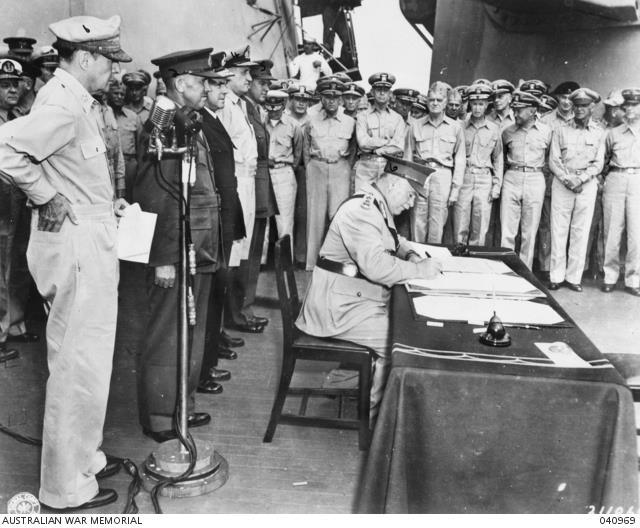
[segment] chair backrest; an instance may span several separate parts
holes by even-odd
[[[295,279],[291,248],[291,239],[289,235],[285,235],[275,243],[275,273],[280,307],[282,318],[284,347],[288,347],[293,341],[295,331],[294,322],[298,315],[300,308],[300,303]]]

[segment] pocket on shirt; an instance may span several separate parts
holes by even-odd
[[[82,141],[80,143],[80,148],[84,159],[90,159],[95,157],[106,152],[106,147],[104,143],[100,137],[95,137],[88,140]]]
[[[444,136],[439,138],[439,149],[440,153],[452,154],[455,146],[456,141],[455,137],[448,136]]]

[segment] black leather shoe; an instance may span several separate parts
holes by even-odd
[[[635,296],[639,296],[640,298],[640,288],[626,287],[625,288],[625,292]]]
[[[608,293],[612,292],[615,288],[615,284],[613,284],[603,283],[601,287],[601,291],[607,293]]]
[[[231,328],[238,331],[248,333],[262,333],[265,327],[262,325],[246,321],[242,323],[234,323]]]
[[[582,292],[583,290],[582,286],[579,284],[577,284],[571,283],[567,281],[566,284],[567,287],[571,290],[575,292]]]
[[[231,379],[231,375],[230,371],[213,367],[209,371],[208,379],[212,380],[216,382],[226,381]]]
[[[200,382],[197,387],[197,392],[207,394],[219,394],[223,392],[223,386],[211,379],[205,380]]]
[[[255,316],[248,317],[248,321],[253,324],[265,326],[267,326],[269,322],[269,319],[264,317],[257,316],[253,315]]]
[[[211,417],[208,413],[200,412],[189,415],[188,420],[188,426],[191,428],[207,425],[211,421]]]
[[[143,428],[143,434],[151,438],[157,442],[161,443],[178,437],[175,430],[153,431],[144,427]],[[188,427],[193,428],[206,425],[211,421],[211,416],[207,413],[195,413],[188,416]]]
[[[15,359],[19,357],[19,352],[15,349],[11,349],[7,348],[5,343],[0,343],[0,363],[2,363]]]
[[[42,504],[46,509],[58,512],[64,512],[88,509],[101,507],[112,503],[117,502],[118,496],[115,490],[107,488],[99,488],[98,493],[90,500],[80,505],[66,508],[54,508],[44,504]]]
[[[238,357],[236,352],[222,346],[218,346],[218,359],[234,360]]]
[[[10,342],[25,343],[29,343],[38,342],[40,338],[38,334],[26,332],[19,335],[10,335],[7,337],[7,341]]]
[[[98,480],[99,479],[107,478],[116,474],[119,472],[121,465],[121,461],[112,457],[107,454],[107,462],[104,468],[98,472],[95,476]]]
[[[549,290],[557,290],[561,287],[560,283],[553,282],[549,282],[548,287]]]
[[[223,330],[221,332],[221,344],[226,347],[231,348],[242,347],[245,343],[244,339],[237,337],[233,337]]]

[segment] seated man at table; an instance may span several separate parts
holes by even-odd
[[[393,217],[413,206],[416,194],[424,192],[424,181],[432,170],[418,164],[389,157],[385,172],[376,183],[364,185],[359,192],[341,205],[331,223],[319,255],[296,325],[302,332],[319,337],[332,337],[351,341],[367,347],[374,351],[375,359],[370,400],[372,420],[376,417],[390,365],[389,318],[390,287],[413,278],[434,278],[440,271],[440,264],[432,259],[420,257],[396,231]]]

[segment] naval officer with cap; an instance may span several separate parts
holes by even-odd
[[[502,131],[503,147],[506,154],[506,170],[503,180],[500,211],[502,239],[501,246],[514,249],[518,229],[521,233],[520,258],[531,270],[536,238],[545,192],[545,179],[543,173],[552,132],[550,127],[536,119],[536,112],[539,102],[538,98],[528,92],[516,91],[513,96],[511,105],[514,109],[516,123]]]
[[[42,439],[40,502],[52,508],[90,508],[114,502],[118,497],[114,490],[99,488],[96,478],[105,467],[107,459],[100,449],[111,374],[117,315],[118,261],[116,251],[116,222],[114,212],[114,198],[100,125],[99,108],[90,93],[105,88],[111,75],[113,62],[127,62],[132,59],[119,47],[120,16],[106,20],[80,15],[54,23],[48,27],[57,38],[54,45],[59,52],[60,64],[53,77],[39,92],[30,114],[0,127],[0,177],[17,185],[35,206],[27,256],[30,270],[40,293],[50,306],[47,328],[48,374]],[[116,202],[116,214],[125,202]]]
[[[387,73],[377,73],[370,76],[368,81],[372,88],[373,102],[370,108],[362,112],[357,116],[356,125],[356,136],[359,152],[359,158],[355,166],[355,188],[356,192],[365,184],[375,183],[378,177],[383,173],[386,162],[384,155],[388,155],[402,157],[404,153],[404,146],[406,131],[406,126],[402,116],[390,108],[391,89],[396,80],[394,75]]]
[[[624,101],[622,106],[625,112],[624,123],[608,131],[606,139],[606,151],[609,158],[609,172],[604,184],[603,201],[605,253],[604,262],[604,281],[602,289],[606,294],[614,289],[619,277],[620,269],[620,246],[623,233],[626,229],[627,254],[625,261],[625,274],[624,279],[625,291],[635,296],[640,296],[640,89],[632,88],[621,91]]]
[[[394,101],[392,106],[395,111],[400,114],[406,124],[411,117],[411,111],[413,104],[417,101],[418,91],[416,90],[405,88],[399,88],[394,90],[393,91]]]
[[[415,195],[424,191],[426,176],[430,170],[415,163],[393,159],[388,170],[373,184],[364,186],[359,192],[341,205],[331,223],[320,252],[296,325],[299,329],[308,334],[321,337],[332,337],[352,341],[372,349],[376,355],[370,401],[371,419],[375,418],[382,396],[390,363],[389,320],[389,305],[391,286],[413,278],[434,278],[440,271],[440,264],[432,259],[422,258],[412,251],[405,238],[397,235],[393,217],[413,206]]]
[[[455,242],[473,245],[485,245],[485,240],[490,221],[492,202],[500,196],[503,174],[503,152],[500,128],[485,117],[488,102],[492,95],[491,87],[484,84],[477,84],[469,87],[466,92],[471,106],[471,116],[464,122],[465,148],[467,159],[464,178],[457,201],[453,207],[453,229]]]
[[[346,85],[346,89],[343,93],[343,105],[345,114],[356,119],[360,110],[358,106],[361,100],[365,95],[365,89],[354,82],[348,82]]]
[[[139,418],[144,434],[160,442],[176,437],[173,418],[178,390],[177,368],[178,364],[177,350],[179,341],[177,319],[179,300],[179,286],[177,272],[180,256],[179,232],[180,226],[178,201],[158,181],[158,173],[176,188],[181,175],[182,158],[165,157],[158,162],[155,153],[147,154],[150,136],[146,124],[138,144],[138,171],[133,194],[143,210],[158,214],[146,272],[148,320],[137,368]],[[208,304],[212,281],[222,262],[218,195],[212,171],[213,163],[202,130],[190,134],[177,132],[179,145],[185,136],[195,142],[195,182],[191,192],[189,216],[189,232],[195,252],[196,273],[193,278],[193,292],[196,314],[196,322],[189,340],[189,368],[187,384],[187,404],[189,428],[204,425],[211,420],[208,414],[195,412],[195,392],[220,392],[214,380],[199,384],[203,354]],[[167,87],[167,97],[174,102],[185,121],[192,121],[205,104],[207,86],[204,79],[216,76],[209,63],[210,48],[175,52],[150,61],[160,69],[160,73]]]
[[[142,123],[146,122],[149,116],[152,105],[152,102],[149,98],[145,97],[150,80],[150,76],[141,71],[125,73],[122,77],[122,81],[126,88],[125,99],[126,103],[124,107],[136,113]]]
[[[551,193],[551,214],[550,225],[551,237],[550,278],[549,289],[556,290],[566,281],[566,285],[573,291],[582,292],[581,282],[587,250],[588,237],[595,204],[598,185],[597,179],[603,169],[605,150],[605,131],[591,119],[594,104],[600,101],[600,96],[595,92],[587,88],[579,88],[569,96],[575,116],[564,126],[557,127],[553,133],[549,157],[549,167],[554,176]]]

